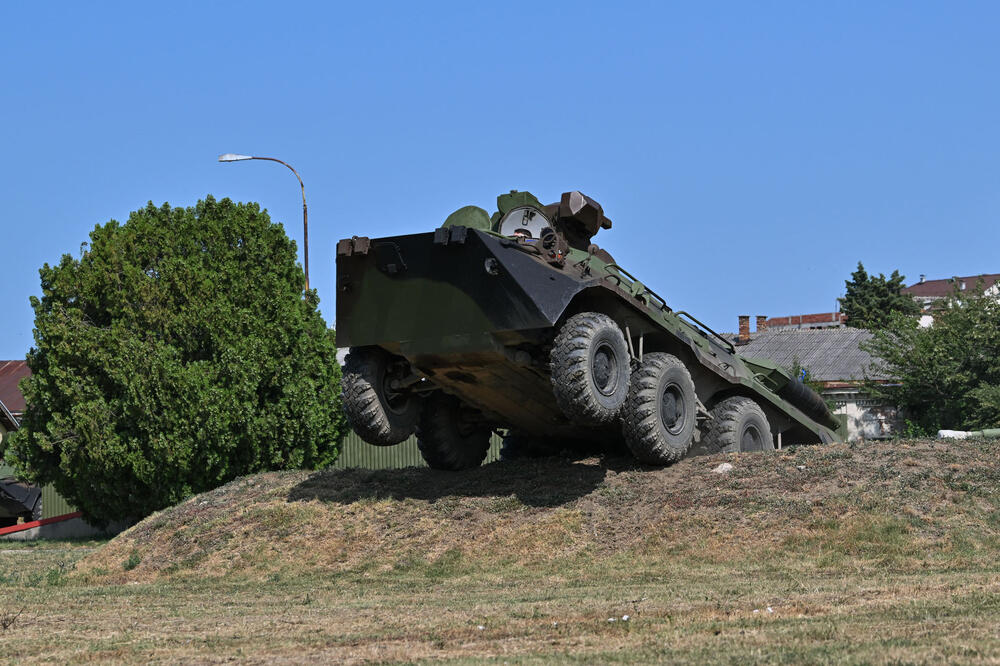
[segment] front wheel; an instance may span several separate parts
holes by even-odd
[[[478,414],[455,397],[440,392],[427,399],[416,431],[418,448],[427,465],[434,469],[456,471],[480,466],[488,453],[492,428],[477,419]]]
[[[554,341],[550,356],[551,366],[551,380],[556,401],[564,415],[577,422],[592,425],[608,424],[614,421],[627,397],[630,368],[630,360],[624,336],[614,320],[602,313],[584,312],[570,317],[561,328]]]
[[[622,410],[623,432],[626,443],[635,457],[641,462],[657,465],[669,464],[681,459],[691,446],[697,419],[697,398],[693,381],[682,361],[673,355],[659,352],[645,354],[637,370],[632,373],[628,397]]]
[[[363,440],[375,446],[391,446],[401,442],[413,433],[420,414],[421,402],[417,396],[392,390],[392,379],[402,379],[406,374],[406,361],[392,355],[378,347],[352,348],[346,358],[342,378],[342,401],[349,423]]]

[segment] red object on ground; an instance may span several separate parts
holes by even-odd
[[[18,532],[54,523],[68,520],[83,516],[80,511],[44,519],[37,521],[33,521],[4,528],[0,528],[0,536]]]

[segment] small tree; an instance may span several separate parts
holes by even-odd
[[[921,310],[914,300],[900,292],[904,285],[905,276],[899,274],[898,270],[894,270],[888,279],[881,273],[877,277],[868,275],[860,260],[857,269],[851,276],[851,280],[845,281],[846,289],[845,297],[840,300],[842,311],[846,316],[848,326],[874,330],[883,328],[887,325],[891,313],[898,312],[907,315],[917,315]]]
[[[910,421],[922,432],[932,432],[942,428],[977,429],[1000,426],[1000,305],[993,299],[982,296],[950,301],[948,306],[936,311],[933,326],[921,329],[914,318],[894,312],[885,328],[874,332],[874,336],[864,347],[883,362],[885,373],[899,381],[889,386],[871,384],[869,388],[876,395],[904,408]]]
[[[336,458],[345,427],[339,406],[339,371],[333,334],[319,316],[315,292],[302,293],[303,272],[296,262],[296,246],[256,203],[240,204],[208,197],[192,208],[148,207],[131,214],[126,224],[111,221],[92,230],[89,246],[78,259],[65,254],[58,265],[41,268],[42,299],[31,298],[35,314],[35,346],[27,357],[33,374],[22,385],[28,404],[22,429],[13,436],[8,457],[28,479],[54,484],[59,493],[97,522],[140,517],[244,474],[265,470],[324,467]]]

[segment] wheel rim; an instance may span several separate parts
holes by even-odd
[[[677,435],[683,431],[686,424],[687,416],[682,392],[679,386],[675,384],[669,384],[664,390],[660,403],[660,415],[661,421],[666,430],[673,435]]]
[[[754,424],[748,424],[744,429],[741,436],[740,447],[740,451],[759,451],[763,450],[763,437],[759,429]]]
[[[391,387],[391,379],[390,374],[384,367],[380,373],[380,386],[386,409],[394,414],[398,415],[405,412],[408,404],[409,397],[398,391],[394,391]]]
[[[619,373],[618,359],[612,346],[607,343],[602,343],[597,346],[594,355],[592,365],[593,375],[596,387],[600,393],[606,396],[614,395],[618,387]]]

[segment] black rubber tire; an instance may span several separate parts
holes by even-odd
[[[549,440],[511,432],[504,436],[499,454],[501,460],[511,460],[550,457],[558,454],[561,447]]]
[[[360,347],[351,349],[346,358],[342,376],[342,403],[350,425],[364,441],[376,446],[391,446],[401,442],[414,433],[421,409],[421,400],[414,395],[391,399],[386,396],[387,373],[393,357],[380,347]]]
[[[628,398],[622,410],[623,434],[628,448],[639,461],[649,464],[660,465],[670,464],[682,458],[691,446],[697,422],[697,398],[693,380],[683,362],[673,355],[661,352],[646,353],[639,366],[632,374]]]
[[[829,418],[830,412],[826,403],[820,395],[810,387],[797,379],[793,379],[778,392],[779,396],[786,400],[802,411],[813,420],[822,421]]]
[[[590,425],[608,424],[615,420],[628,395],[630,360],[623,333],[611,318],[601,313],[585,312],[571,317],[564,323],[556,337],[550,354],[551,378],[556,401],[564,415],[574,421]]]
[[[10,527],[16,525],[19,517],[14,517],[0,517],[0,528]]]
[[[757,403],[749,398],[737,396],[728,398],[715,405],[711,411],[713,419],[704,440],[704,449],[707,454],[761,451],[771,451],[775,449],[769,423],[763,411]]]
[[[416,431],[418,447],[422,456],[429,466],[434,469],[455,471],[474,468],[480,466],[485,458],[489,449],[492,430],[490,426],[469,421],[463,414],[463,405],[457,397],[437,392],[426,400]]]

